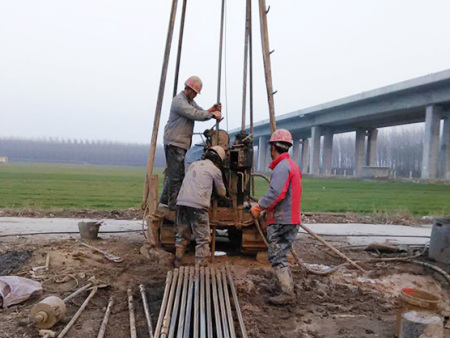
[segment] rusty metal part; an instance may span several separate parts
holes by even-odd
[[[127,293],[128,305],[129,312],[130,332],[130,337],[133,338],[137,338],[136,322],[135,318],[134,307],[132,290],[131,289],[127,289]]]
[[[190,328],[191,318],[193,298],[194,282],[194,267],[190,267],[189,280],[189,285],[188,298],[186,312],[185,323],[183,335],[184,338],[189,338],[190,336]]]
[[[183,290],[181,298],[182,298],[180,308],[180,313],[177,331],[178,332],[177,337],[178,338],[182,338],[182,334],[184,329],[184,324],[186,309],[187,295],[188,291],[189,273],[190,270],[189,267],[185,267],[184,271]]]
[[[98,333],[97,338],[103,338],[106,332],[106,328],[108,323],[111,311],[114,304],[114,298],[112,295],[109,299],[109,300],[105,314]]]
[[[153,338],[153,328],[151,320],[151,316],[150,311],[148,305],[145,287],[143,284],[140,284],[139,286],[142,300],[148,328],[150,338]]]
[[[206,337],[206,322],[205,301],[205,269],[202,265],[202,267],[200,267],[200,337],[202,338]]]
[[[207,336],[209,337],[213,337],[214,333],[213,334],[212,323],[211,300],[211,285],[210,270],[209,266],[205,268],[205,272],[206,296],[206,305],[207,325]]]
[[[212,290],[213,300],[214,310],[216,329],[216,336],[219,338],[223,338],[221,321],[219,306],[218,294],[216,280],[216,275],[214,267],[211,266],[211,268]]]
[[[182,284],[183,284],[184,272],[185,267],[180,267],[179,270],[177,286],[175,298],[171,317],[169,333],[168,337],[170,338],[174,337],[179,308],[179,305],[181,296]]]
[[[226,262],[226,270],[228,281],[231,291],[239,323],[241,330],[241,334],[242,338],[248,338],[246,330],[244,321],[243,320],[241,309],[239,303],[237,294],[232,277],[228,262]]]
[[[65,302],[58,297],[54,296],[50,296],[45,298],[45,299],[34,305],[30,311],[29,318],[30,322],[35,324],[39,329],[48,329],[52,327],[59,321],[63,319],[67,311],[67,306],[66,308]]]
[[[198,337],[199,331],[199,312],[200,292],[200,287],[199,282],[200,278],[199,273],[199,266],[198,263],[195,267],[195,277],[194,298],[194,306],[193,329],[193,333],[194,337]]]
[[[223,293],[222,279],[220,270],[216,269],[215,270],[217,283],[218,285],[218,295],[220,307],[220,311],[224,336],[225,338],[229,338],[230,337],[229,332],[227,320],[227,316],[225,308],[224,291]]]
[[[241,252],[248,254],[255,254],[261,251],[266,251],[267,247],[262,239],[256,226],[252,226],[246,227],[242,229],[242,237]]]
[[[237,336],[236,335],[234,327],[234,323],[232,314],[231,305],[228,288],[228,285],[225,270],[223,266],[220,270],[222,280],[223,284],[223,288],[224,292],[226,309],[228,325],[231,338],[235,338]]]
[[[159,337],[165,312],[167,306],[168,298],[172,283],[173,275],[173,271],[168,271],[165,284],[165,289],[161,306],[157,324],[155,331],[155,337]]]
[[[179,273],[179,269],[175,268],[173,272],[173,278],[168,301],[167,306],[162,325],[161,332],[161,338],[164,338],[168,336],[170,323],[173,304],[175,293],[177,286],[178,277]]]
[[[96,286],[94,289],[92,289],[89,295],[83,303],[79,309],[72,318],[67,325],[63,330],[58,336],[57,338],[61,338],[64,337],[76,321],[84,310],[93,296],[94,296],[97,291],[97,290]]]
[[[164,58],[160,80],[157,103],[154,120],[152,136],[147,164],[142,203],[142,209],[146,209],[148,207],[147,200],[149,196],[150,186],[150,180],[153,172],[153,168],[156,151],[158,132],[160,123],[161,111],[163,102],[165,85],[170,55],[171,45],[178,1],[177,0],[173,0],[172,5],[165,47]]]
[[[80,242],[80,244],[93,250],[100,253],[107,259],[114,262],[118,263],[123,262],[123,259],[120,257],[109,253],[92,246],[86,243],[82,242]]]

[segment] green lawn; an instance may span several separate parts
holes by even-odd
[[[139,208],[141,203],[145,169],[134,167],[78,165],[48,164],[34,164],[12,163],[0,166],[0,208],[63,209],[90,209],[107,210],[133,208]],[[304,178],[303,185],[302,210],[306,212],[354,212],[368,214],[375,212],[406,213],[417,216],[428,215],[440,216],[450,214],[450,186],[394,182],[371,182],[355,180]],[[267,188],[267,183],[261,179],[256,179],[256,196],[262,196]],[[159,192],[161,190],[162,178],[160,174]],[[156,172],[161,174],[161,169]]]

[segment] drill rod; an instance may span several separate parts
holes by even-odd
[[[226,278],[226,273],[224,268],[222,266],[221,271],[221,275],[223,283],[223,287],[224,291],[226,308],[228,317],[228,321],[230,333],[230,338],[235,338],[236,336],[235,330],[234,327],[234,322],[232,314],[231,305],[228,288],[228,284]]]
[[[137,338],[136,323],[134,310],[133,297],[132,291],[131,289],[127,289],[128,303],[129,312],[130,330],[130,337],[133,338]]]
[[[205,302],[205,268],[202,266],[200,269],[200,336],[201,338],[205,338],[206,336],[206,323]]]
[[[169,298],[166,310],[163,321],[163,323],[161,331],[161,338],[166,338],[168,334],[171,316],[172,309],[175,293],[175,292],[177,285],[179,271],[178,267],[174,269],[173,279],[170,291]]]
[[[140,291],[143,304],[148,328],[149,332],[149,337],[152,338],[153,338],[153,329],[151,320],[151,316],[150,311],[148,305],[145,289],[144,285],[142,284],[140,284]]]
[[[185,267],[184,273],[183,288],[181,304],[180,309],[180,316],[178,324],[177,334],[177,338],[182,338],[183,331],[184,327],[184,323],[186,310],[186,302],[188,289],[187,288],[189,280],[189,267]]]
[[[218,297],[216,281],[216,275],[215,270],[213,266],[211,266],[212,287],[212,291],[214,307],[215,320],[216,328],[217,338],[221,338],[223,337],[222,332],[221,322],[219,308]]]
[[[190,336],[190,331],[191,317],[193,300],[194,278],[194,267],[190,267],[189,284],[189,288],[188,297],[186,318],[184,330],[184,338],[189,338]]]
[[[99,331],[97,338],[103,338],[105,334],[106,330],[107,324],[108,323],[112,307],[114,304],[114,298],[112,295],[109,299],[109,300],[105,314]]]
[[[173,277],[173,273],[172,271],[168,271],[166,279],[166,282],[165,289],[161,306],[157,324],[155,331],[155,337],[159,337],[163,319],[167,305],[168,297],[172,282]]]
[[[207,336],[209,337],[213,337],[212,322],[211,301],[211,287],[210,268],[208,267],[205,268],[206,278],[206,304],[207,324]]]
[[[184,272],[185,267],[180,267],[179,272],[178,278],[178,282],[176,292],[173,309],[171,318],[170,323],[170,328],[168,338],[173,338],[175,334],[175,330],[177,321],[181,291],[183,282]]]
[[[221,317],[222,321],[222,325],[225,338],[229,338],[229,333],[226,314],[224,296],[223,290],[222,283],[221,273],[219,269],[216,269],[216,276],[218,287],[219,300]]]
[[[238,300],[237,293],[234,285],[229,266],[229,262],[226,262],[226,269],[228,280],[232,294],[236,311],[241,329],[242,334],[242,338],[248,338],[245,326],[242,315],[240,306]]]

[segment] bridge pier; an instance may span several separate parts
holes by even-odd
[[[302,138],[302,144],[301,161],[300,168],[303,173],[306,174],[308,173],[309,161],[309,155],[310,157],[309,150],[309,140],[308,138],[304,138],[303,140]]]
[[[438,165],[439,143],[439,131],[440,127],[441,107],[435,105],[431,105],[426,107],[425,119],[425,136],[423,149],[422,168],[421,179],[432,179],[437,178]]]
[[[376,166],[376,162],[377,144],[378,129],[369,129],[368,132],[368,142],[367,146],[366,165],[369,166]]]
[[[356,129],[355,151],[355,169],[354,176],[359,177],[361,176],[362,172],[362,168],[364,164],[365,140],[366,130],[361,128]]]
[[[320,141],[322,129],[323,128],[319,126],[315,126],[311,128],[312,137],[311,138],[311,150],[312,152],[310,168],[310,173],[313,175],[319,175],[320,173]]]
[[[293,141],[292,154],[292,158],[294,162],[298,165],[299,165],[300,157],[300,138],[299,140],[296,136]]]
[[[440,177],[450,181],[450,114],[446,114],[448,115],[444,118],[443,129],[443,134],[441,140],[441,157],[442,161],[441,166],[441,173]]]
[[[258,144],[258,160],[257,171],[267,171],[266,164],[267,163],[266,156],[268,145],[268,138],[263,136],[259,137]]]
[[[334,133],[333,129],[329,128],[324,129],[324,134],[323,155],[323,174],[326,175],[331,175],[332,167],[332,157],[333,141]]]

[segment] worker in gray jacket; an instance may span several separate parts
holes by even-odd
[[[177,233],[175,237],[176,255],[174,264],[178,268],[182,263],[182,259],[184,255],[186,248],[190,241],[192,232],[194,234],[196,242],[195,255],[197,264],[206,265],[210,256],[210,249],[209,247],[211,239],[208,210],[210,206],[212,190],[214,186],[217,194],[223,197],[226,195],[226,189],[223,182],[221,169],[219,169],[225,157],[225,150],[220,146],[215,146],[208,149],[204,154],[201,160],[194,162],[190,165],[182,184],[177,201],[177,218],[176,223],[177,229]]]
[[[184,90],[174,97],[171,106],[169,118],[164,131],[164,146],[167,168],[167,177],[165,182],[160,200],[161,204],[167,204],[171,210],[176,210],[176,201],[185,173],[185,167],[184,163],[187,150],[191,147],[194,125],[194,121],[205,121],[213,118],[221,120],[221,106],[219,103],[206,110],[197,105],[194,99],[201,91],[202,87],[202,81],[196,76],[192,76],[186,80]]]

